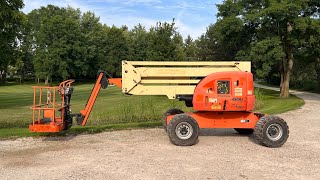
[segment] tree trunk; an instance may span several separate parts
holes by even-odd
[[[289,97],[289,87],[291,71],[293,66],[293,56],[292,49],[289,47],[287,50],[287,56],[283,59],[280,74],[281,72],[281,76],[280,93],[280,97],[284,97],[285,98]]]
[[[20,80],[20,84],[24,82],[25,76],[25,72],[24,68],[22,68],[21,73]]]
[[[317,58],[316,56],[315,67],[317,78],[317,88],[316,89],[319,93],[320,91],[320,57],[318,56]]]
[[[0,68],[0,84],[3,83],[3,72]]]
[[[6,79],[6,73],[7,73],[5,69],[1,69],[3,70],[0,70],[0,83],[5,83]]]
[[[46,87],[49,83],[49,77],[47,75],[45,82]]]

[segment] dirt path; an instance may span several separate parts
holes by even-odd
[[[306,104],[300,109],[279,115],[288,122],[290,129],[290,136],[287,142],[283,147],[275,149],[267,148],[253,143],[249,137],[236,134],[234,130],[202,130],[199,144],[189,147],[178,147],[169,143],[166,133],[161,129],[127,130],[123,131],[107,132],[91,135],[82,135],[70,137],[48,138],[24,138],[11,141],[0,141],[0,179],[123,179],[320,179],[320,95],[303,92],[291,92],[305,100]]]

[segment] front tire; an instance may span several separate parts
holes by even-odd
[[[184,113],[181,109],[176,108],[172,108],[168,110],[163,114],[162,119],[162,124],[165,131],[167,131],[167,117],[171,115],[181,114]]]
[[[192,117],[188,115],[183,113],[184,114],[178,114],[174,116],[170,122],[167,127],[168,137],[169,135],[170,142],[178,146],[190,146],[196,144],[198,141],[199,131],[199,127],[197,121]]]
[[[279,117],[275,116],[262,116],[258,121],[255,126],[253,135],[257,140],[259,142],[263,145],[269,147],[274,148],[281,147],[287,140],[289,136],[289,128],[287,124],[284,120]]]

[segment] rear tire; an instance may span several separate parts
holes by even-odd
[[[258,121],[254,129],[254,133],[253,134],[257,141],[261,143],[262,145],[273,148],[280,147],[286,142],[289,136],[289,128],[287,124],[284,120],[279,117],[275,116],[262,116]]]
[[[254,129],[242,128],[233,128],[240,134],[244,134],[249,135],[253,133],[254,131]]]
[[[197,121],[192,117],[188,115],[183,113],[184,114],[178,114],[174,116],[170,122],[167,127],[168,137],[169,135],[170,142],[178,146],[190,146],[196,144],[198,141],[199,131],[199,127]]]
[[[176,108],[172,108],[168,110],[163,114],[162,119],[162,124],[165,131],[167,131],[167,117],[171,115],[181,114],[184,113],[181,109]]]

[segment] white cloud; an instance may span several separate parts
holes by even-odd
[[[63,3],[63,1],[57,0],[58,1],[54,1],[38,0],[40,1],[34,0],[24,0],[24,3],[25,5],[23,9],[22,8],[23,12],[28,13],[32,11],[34,9],[40,8],[42,6],[47,6],[48,4],[59,5]]]
[[[125,4],[129,5],[139,4],[148,5],[152,5],[157,4],[163,2],[160,0],[90,0],[87,2],[94,3],[104,3],[102,2],[111,3]]]
[[[168,3],[161,0],[88,0],[84,1],[78,0],[42,0],[38,1],[34,0],[25,0],[25,6],[22,10],[27,13],[34,9],[51,4],[61,7],[70,6],[74,8],[78,8],[83,12],[90,11],[94,12],[98,16],[100,16],[100,21],[110,26],[115,25],[119,27],[122,25],[126,25],[130,28],[132,28],[139,23],[143,24],[148,30],[151,26],[155,26],[157,21],[166,22],[171,22],[174,17],[176,20],[176,26],[181,34],[185,39],[189,33],[194,39],[195,39],[205,32],[207,26],[215,20],[214,16],[212,16],[214,9],[213,0],[207,1],[198,0],[192,1],[185,1],[179,0]],[[143,5],[148,7],[152,11],[152,15],[144,12],[144,9],[139,9],[135,8],[135,5]],[[212,5],[212,10],[207,6]],[[208,14],[213,19],[208,19]],[[207,13],[206,17],[202,13]],[[153,12],[158,12],[154,14]]]
[[[178,28],[178,30],[185,39],[189,34],[193,39],[196,39],[202,35],[204,33],[205,33],[207,25],[200,26],[196,27],[187,25],[181,21],[179,20],[176,21],[176,25]]]
[[[125,16],[120,17],[117,15],[112,15],[114,16],[100,17],[101,21],[105,23],[110,26],[114,25],[120,27],[121,25],[125,25],[129,28],[131,29],[132,28],[139,23],[146,27],[146,29],[148,29],[153,26],[155,26],[157,22],[161,21],[162,22],[167,22],[171,23],[173,19],[155,19],[140,17],[135,17],[131,16],[123,17]],[[189,35],[194,39],[196,39],[203,34],[206,30],[207,25],[200,26],[196,27],[189,26],[184,23],[180,20],[176,19],[175,21],[175,25],[178,29],[178,32],[185,38]]]

